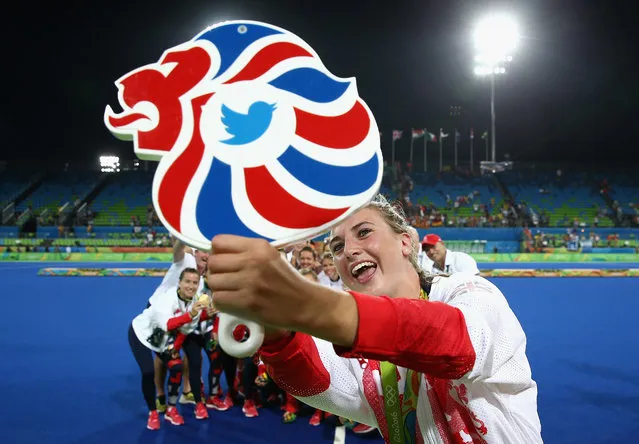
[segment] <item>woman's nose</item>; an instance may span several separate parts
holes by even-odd
[[[353,246],[351,247],[345,247],[344,252],[345,255],[348,260],[352,259],[356,257],[361,254],[361,248],[360,250],[357,246]]]

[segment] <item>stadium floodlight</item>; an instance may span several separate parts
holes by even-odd
[[[514,18],[506,14],[498,14],[494,13],[488,15],[479,21],[473,34],[475,50],[482,60],[490,64],[494,65],[511,57],[519,45],[520,37],[517,23]]]
[[[99,163],[101,172],[107,172],[111,173],[120,171],[120,166],[119,157],[110,155],[99,156]]]
[[[491,130],[489,135],[491,144],[491,161],[496,163],[495,84],[495,76],[507,73],[504,65],[513,61],[513,55],[519,46],[520,40],[519,28],[514,18],[506,14],[493,13],[486,16],[479,21],[473,33],[475,53],[474,59],[475,63],[474,72],[476,76],[489,76],[491,88]]]

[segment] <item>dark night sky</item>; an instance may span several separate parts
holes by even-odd
[[[497,90],[498,155],[508,152],[513,160],[576,160],[599,161],[614,158],[634,162],[638,139],[637,110],[638,89],[636,2],[589,0],[526,0],[493,2],[476,0],[319,1],[162,1],[144,2],[22,2],[15,12],[0,17],[3,47],[0,101],[1,160],[38,157],[42,159],[93,159],[107,151],[125,158],[133,157],[132,144],[115,140],[101,122],[106,103],[117,107],[115,80],[132,69],[158,59],[164,50],[189,39],[207,26],[225,19],[259,19],[288,29],[308,41],[335,75],[357,77],[360,94],[371,108],[384,135],[383,148],[389,148],[392,128],[428,127],[433,133],[441,126],[451,133],[454,125],[447,113],[450,104],[462,105],[465,113],[457,125],[464,133],[473,125],[476,137],[489,125],[489,83],[472,75],[471,29],[481,12],[497,7],[510,9],[518,15],[524,40],[507,75],[499,79]],[[408,136],[397,147],[400,158],[408,151]]]

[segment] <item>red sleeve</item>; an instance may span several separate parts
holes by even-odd
[[[188,312],[184,314],[170,319],[169,319],[167,323],[167,331],[170,331],[178,328],[190,322],[191,322],[192,318]]]
[[[259,352],[269,375],[282,390],[296,396],[311,396],[319,394],[327,390],[330,384],[330,376],[323,364],[314,341],[309,335],[297,332],[270,343],[265,343]]]
[[[443,303],[412,299],[370,296],[350,291],[358,306],[359,320],[358,329],[353,346],[349,348],[334,346],[338,355],[349,358],[358,357],[391,362],[397,365],[445,379],[458,379],[473,368],[476,356],[468,332],[464,316],[459,309]]]
[[[173,346],[174,350],[179,351],[181,348],[187,336],[183,333],[179,331],[174,341]]]

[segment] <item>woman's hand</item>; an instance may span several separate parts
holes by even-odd
[[[305,332],[341,345],[352,345],[357,329],[357,308],[353,298],[349,294],[335,291],[310,282],[304,278],[284,260],[278,251],[265,240],[228,235],[217,235],[212,242],[212,253],[208,260],[207,284],[215,296],[215,305],[220,311],[257,322],[270,328],[266,330],[276,334],[277,329],[281,335],[285,330]]]
[[[307,282],[281,257],[280,253],[265,240],[227,235],[215,236],[212,242],[212,252],[208,261],[207,284],[215,296],[215,305],[219,310],[263,324],[281,328],[296,326],[304,323],[311,303],[306,296]]]
[[[208,304],[205,309],[206,309],[206,312],[209,319],[211,319],[220,311],[212,304]]]
[[[191,317],[191,318],[195,318],[198,314],[202,310],[207,308],[208,304],[198,301],[193,304],[189,313]]]

